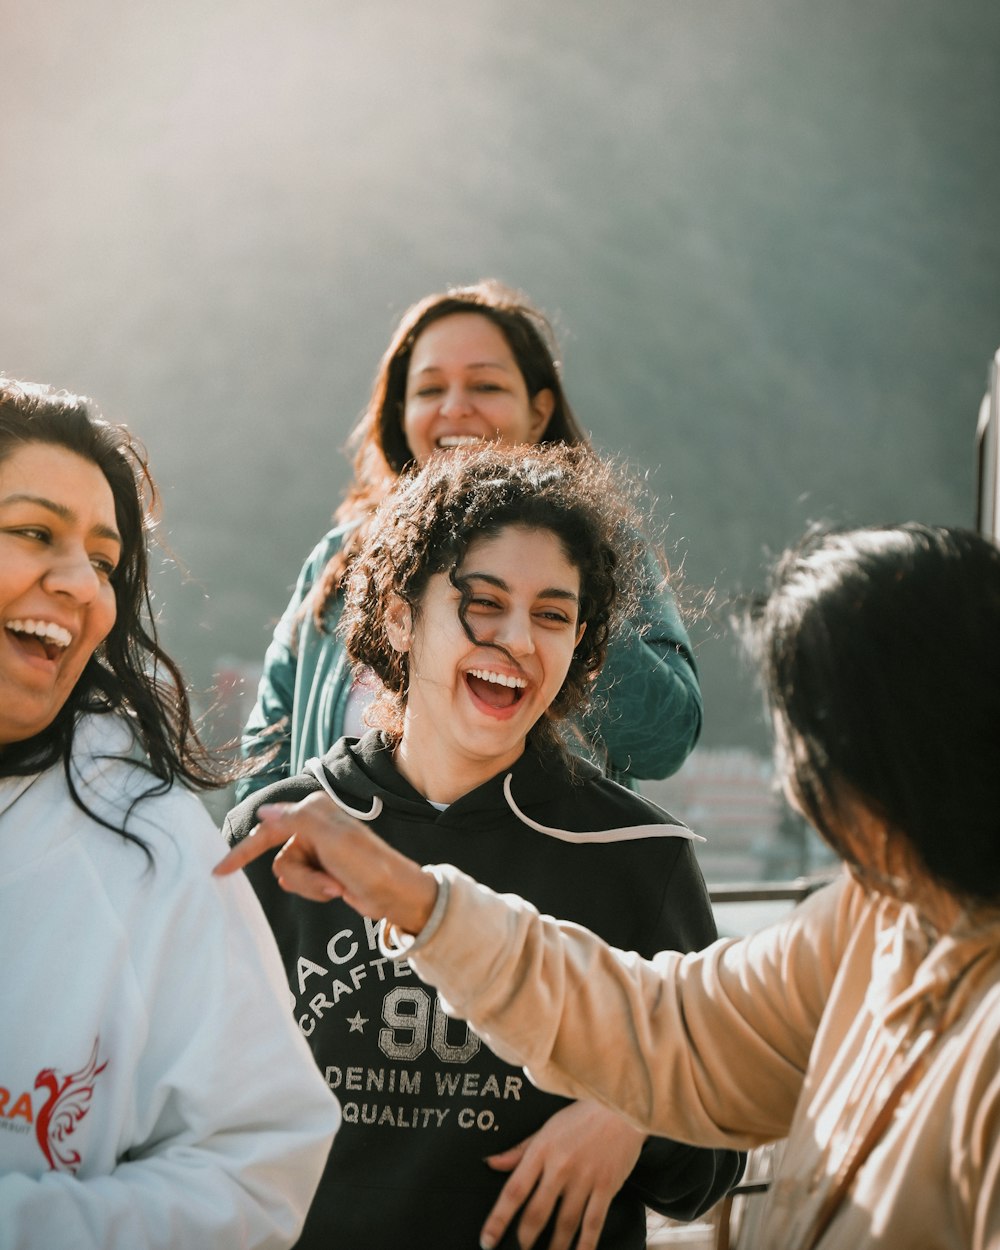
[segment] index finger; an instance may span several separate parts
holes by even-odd
[[[291,804],[268,804],[258,809],[259,822],[247,837],[234,846],[213,869],[213,875],[223,876],[231,874],[257,859],[266,852],[289,841],[292,835],[281,819]]]
[[[503,1187],[481,1230],[480,1245],[484,1247],[494,1247],[500,1243],[513,1219],[524,1206],[534,1190],[542,1171],[535,1159],[522,1152],[512,1165],[512,1170]],[[509,1154],[513,1155],[521,1147],[515,1147]]]

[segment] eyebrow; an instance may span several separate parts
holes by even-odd
[[[75,515],[72,510],[64,505],[40,496],[24,493],[17,493],[0,499],[0,507],[21,503],[29,503],[43,508],[65,521],[71,521],[75,519]],[[116,529],[102,524],[98,524],[92,527],[91,533],[98,537],[106,539],[115,543],[119,546],[123,546],[123,541]]]
[[[472,571],[460,575],[464,581],[478,580],[483,581],[507,593],[511,593],[511,587],[502,579],[489,573]],[[549,587],[536,593],[535,598],[544,599],[559,599],[579,603],[578,595],[566,589],[557,587]]]

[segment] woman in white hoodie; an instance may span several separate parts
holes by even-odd
[[[547,1090],[605,1101],[646,1130],[704,1146],[748,1147],[787,1136],[787,1148],[770,1194],[760,1244],[790,1250],[933,1247],[937,1250],[997,1250],[1000,1235],[1000,549],[974,533],[912,525],[814,535],[781,561],[758,625],[762,665],[779,747],[779,768],[789,797],[845,860],[846,872],[775,927],[686,956],[665,951],[650,962],[610,948],[588,931],[547,919],[521,900],[499,897],[448,866],[424,872],[322,798],[266,812],[259,831],[228,856],[229,871],[269,845],[286,844],[274,862],[285,886],[315,899],[343,896],[366,915],[388,917],[410,965],[489,1045]]]
[[[220,846],[211,819],[187,786],[217,786],[226,778],[197,740],[180,673],[158,644],[149,605],[146,536],[154,490],[141,451],[122,429],[95,418],[80,398],[0,377],[0,991],[5,1013],[0,1060],[0,1244],[7,1250],[114,1250],[287,1247],[297,1236],[338,1120],[338,1111],[287,1013],[281,966],[250,888],[214,889],[207,872]]]

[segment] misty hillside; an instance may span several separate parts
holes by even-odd
[[[342,449],[395,320],[411,300],[451,283],[493,274],[525,289],[556,321],[571,401],[598,444],[648,472],[671,549],[692,593],[714,588],[715,612],[695,627],[707,703],[706,744],[764,743],[755,697],[728,635],[726,599],[760,583],[766,555],[796,537],[808,520],[972,522],[972,434],[989,358],[1000,343],[1000,6],[993,0],[760,0],[752,5],[669,0],[427,0],[139,3],[117,0],[23,6],[0,0],[6,44],[0,87],[0,152],[6,174],[0,207],[0,369],[93,394],[111,419],[128,421],[147,442],[164,494],[165,535],[191,580],[168,570],[158,588],[167,638],[198,685],[207,686],[220,656],[259,659],[302,560],[323,531],[348,475]]]

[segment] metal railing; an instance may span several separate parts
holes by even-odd
[[[798,903],[833,878],[825,874],[813,877],[801,877],[791,881],[720,883],[708,885],[709,897],[713,903],[737,903],[783,901]]]

